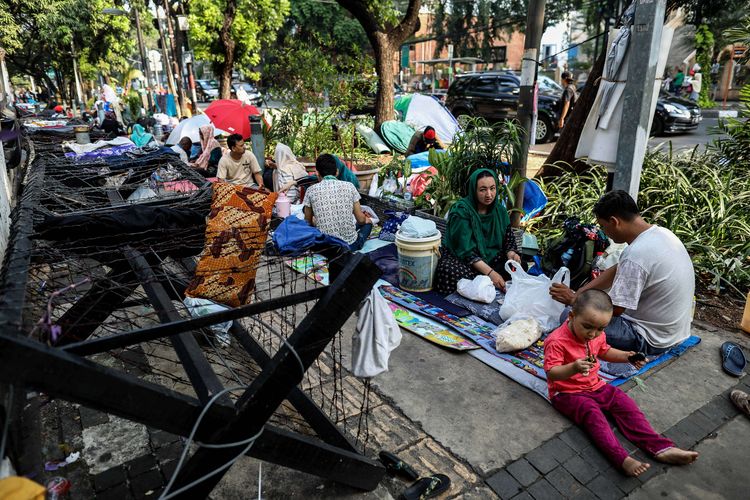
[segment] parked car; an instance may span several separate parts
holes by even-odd
[[[196,91],[197,97],[199,102],[207,102],[218,98],[219,93],[218,84],[215,80],[196,80]]]
[[[255,85],[249,83],[243,82],[232,82],[231,97],[233,99],[237,99],[237,92],[239,88],[243,88],[247,95],[252,105],[258,106],[261,105],[263,101],[263,97],[262,95]]]
[[[520,78],[511,72],[497,72],[473,73],[459,76],[454,80],[447,93],[446,106],[459,120],[461,116],[479,116],[491,121],[516,118],[520,91]],[[538,116],[536,126],[536,143],[543,143],[551,141],[557,131],[557,124],[559,115],[558,110],[561,92],[555,88],[550,89],[540,84],[538,95]]]
[[[651,130],[651,134],[656,136],[671,133],[677,133],[688,132],[696,129],[702,120],[702,114],[698,105],[693,101],[672,95],[667,92],[662,90],[659,95],[654,116]]]
[[[651,129],[651,136],[656,136],[668,134],[676,134],[693,131],[697,128],[702,120],[702,114],[698,105],[693,101],[681,97],[675,96],[662,89],[659,94]],[[583,82],[578,85],[579,94],[586,82]]]

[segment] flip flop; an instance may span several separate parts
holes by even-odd
[[[745,355],[741,348],[738,344],[731,342],[726,342],[721,345],[720,351],[722,358],[722,368],[729,374],[736,377],[741,377],[747,363]]]
[[[394,454],[386,451],[381,451],[379,454],[379,459],[386,469],[390,474],[398,475],[399,474],[404,476],[413,481],[419,477],[415,470]]]
[[[404,491],[400,498],[404,500],[422,500],[436,496],[448,490],[450,486],[451,482],[450,478],[443,474],[434,474],[432,476],[421,478]]]
[[[746,415],[750,417],[750,396],[746,393],[740,390],[733,390],[730,394],[730,398],[737,408]]]

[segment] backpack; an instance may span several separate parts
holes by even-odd
[[[570,270],[571,288],[576,290],[591,279],[592,266],[595,256],[604,251],[609,244],[608,238],[596,224],[582,224],[577,217],[568,217],[563,224],[564,232],[562,236],[551,240],[546,244],[542,260],[542,268],[547,276],[552,276],[563,266]]]

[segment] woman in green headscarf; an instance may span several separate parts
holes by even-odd
[[[455,291],[459,280],[463,278],[472,279],[479,274],[488,275],[497,289],[505,290],[505,282],[501,274],[507,260],[520,261],[507,210],[498,199],[498,180],[496,174],[488,169],[479,169],[472,174],[469,180],[467,196],[458,201],[449,211],[446,233],[443,240],[443,253],[436,270],[436,289],[439,293],[448,294]]]
[[[135,124],[133,127],[133,131],[130,137],[131,141],[137,146],[135,147],[141,148],[147,145],[153,141],[155,144],[155,140],[152,134],[146,132],[145,128],[140,124]]]

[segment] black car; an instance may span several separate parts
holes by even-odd
[[[516,118],[520,89],[520,79],[514,74],[507,72],[486,72],[458,76],[453,82],[448,90],[446,101],[446,107],[460,120],[460,116],[479,116],[491,121]],[[556,132],[559,114],[558,110],[561,93],[555,90],[550,90],[540,87],[538,94],[538,115],[536,127],[536,143],[543,143],[551,141]]]
[[[197,98],[199,102],[207,102],[218,98],[219,91],[218,87],[218,83],[214,80],[196,80],[196,92]]]
[[[650,135],[655,136],[677,133],[689,132],[696,129],[702,120],[702,114],[698,105],[693,101],[675,96],[661,89],[658,97]],[[578,84],[578,92],[580,93],[585,85],[585,81]]]
[[[696,129],[702,120],[702,114],[698,105],[693,101],[674,96],[665,91],[661,91],[658,98],[655,113],[651,130],[651,135],[661,135],[671,133],[675,133],[688,132]]]

